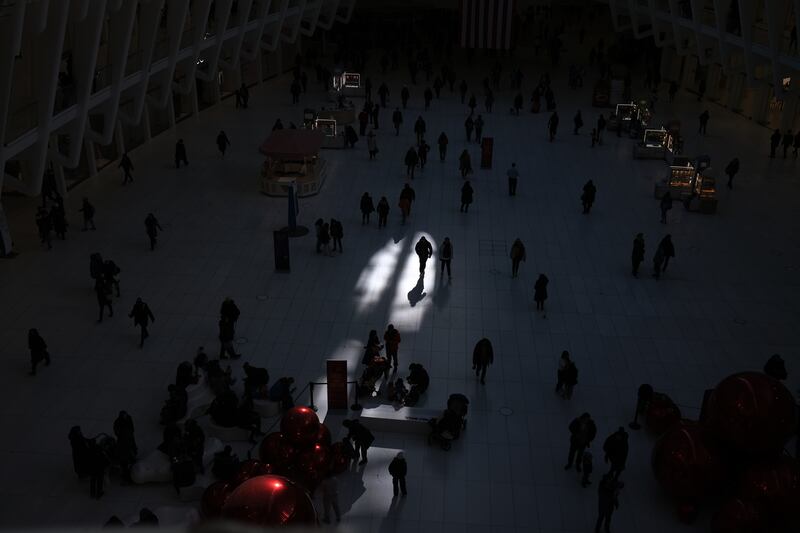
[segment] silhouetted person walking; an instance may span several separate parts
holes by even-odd
[[[519,266],[521,262],[526,260],[526,253],[524,245],[518,237],[513,243],[510,252],[510,257],[512,261],[512,278],[516,278],[518,275]]]
[[[385,196],[382,196],[377,206],[378,220],[378,226],[379,228],[387,226],[388,215],[390,208],[388,201]]]
[[[466,178],[468,174],[472,173],[471,158],[468,151],[464,149],[459,157],[459,168],[462,178]]]
[[[126,151],[122,156],[118,165],[123,171],[123,180],[122,185],[133,182],[133,178],[131,172],[134,168],[131,160]]]
[[[155,317],[149,307],[141,298],[138,297],[128,317],[134,319],[134,325],[140,327],[140,348],[142,348],[145,339],[149,337],[148,326],[150,321],[155,321]]]
[[[449,142],[447,135],[443,131],[438,138],[437,142],[439,150],[440,161],[445,161],[447,150],[447,146]]]
[[[660,202],[661,218],[661,223],[666,225],[667,221],[667,212],[672,209],[672,199],[670,193],[666,192],[662,198]]]
[[[28,375],[35,376],[36,374],[36,368],[41,361],[45,361],[45,366],[49,366],[51,362],[50,355],[47,349],[47,346],[44,340],[39,333],[37,329],[33,328],[28,331],[28,347],[30,351],[31,365],[31,370]]]
[[[414,180],[414,175],[415,169],[419,161],[419,157],[416,151],[412,145],[406,153],[404,160],[404,162],[407,167],[407,178]]]
[[[183,139],[179,139],[175,147],[175,162],[176,168],[180,168],[181,163],[188,166],[189,163],[187,158],[187,154],[185,146]]]
[[[644,258],[645,250],[645,244],[642,232],[638,233],[633,242],[633,246],[631,258],[632,270],[632,274],[634,277],[638,277],[638,270],[640,265]]]
[[[661,268],[661,272],[665,272],[671,258],[675,257],[675,251],[674,246],[671,239],[671,234],[667,234],[660,242],[658,248],[661,252],[663,256],[663,264]]]
[[[466,213],[468,212],[469,205],[473,202],[473,197],[474,191],[471,185],[469,180],[464,182],[464,183],[461,189],[461,204],[460,211]]]
[[[614,512],[619,506],[618,497],[619,491],[623,488],[624,484],[618,481],[610,474],[605,474],[601,480],[598,487],[598,501],[599,513],[595,528],[595,533],[600,533],[602,525],[604,529],[605,533],[610,533],[610,525],[612,516]]]
[[[515,196],[517,187],[519,174],[516,168],[516,163],[512,163],[511,168],[507,171],[509,194],[509,196]]]
[[[733,181],[735,176],[738,172],[740,167],[739,158],[733,158],[728,164],[725,169],[725,172],[728,176],[728,181],[727,185],[729,189],[733,189]]]
[[[402,219],[402,224],[405,224],[407,217],[410,216],[410,211],[412,203],[415,201],[415,191],[410,186],[407,182],[403,188],[400,195],[399,202],[399,206],[401,211]]]
[[[386,351],[386,356],[394,368],[398,368],[398,356],[399,344],[401,340],[400,334],[393,324],[389,324],[384,334],[384,338]]]
[[[403,497],[407,495],[406,483],[407,465],[403,452],[399,452],[389,464],[388,470],[392,478],[393,492],[394,497],[398,497],[398,488]]]
[[[544,304],[548,296],[547,288],[549,281],[547,277],[544,274],[540,273],[538,278],[535,283],[534,288],[534,299],[536,303],[537,309],[544,312]]]
[[[83,221],[84,223],[82,231],[87,231],[91,226],[91,230],[97,230],[94,221],[95,209],[93,205],[89,202],[88,198],[84,197],[82,201],[82,206],[79,212],[81,212],[83,216]]]
[[[453,247],[449,237],[445,237],[445,238],[439,251],[440,255],[441,267],[440,277],[443,277],[445,269],[446,268],[448,276],[448,281],[451,281],[451,263],[453,255]]]
[[[575,463],[577,471],[581,472],[581,460],[585,448],[589,446],[595,437],[597,430],[596,426],[589,413],[584,413],[576,418],[569,424],[570,440],[570,445],[567,464],[565,465],[564,470],[569,470]]]
[[[156,247],[157,241],[158,231],[163,231],[158,221],[155,216],[151,213],[149,213],[145,220],[146,231],[150,242],[150,246],[151,252]]]
[[[228,137],[223,130],[220,130],[219,134],[217,135],[216,142],[219,151],[222,157],[224,158],[227,147],[231,144]]]
[[[420,275],[423,275],[426,267],[426,263],[429,258],[433,256],[433,251],[431,243],[422,235],[419,240],[415,246],[415,252],[419,259],[420,269],[419,267]]]
[[[106,306],[108,307],[109,313],[109,318],[113,316],[112,300],[109,298],[110,288],[107,284],[102,276],[99,276],[95,282],[95,289],[99,310],[99,314],[97,322],[101,323],[103,319],[103,312]]]
[[[583,214],[589,214],[594,202],[596,194],[596,188],[591,179],[583,186],[583,192],[581,198],[583,206]]]
[[[562,395],[564,399],[571,399],[574,387],[577,383],[578,370],[574,362],[571,360],[569,352],[565,350],[562,353],[559,362],[557,373],[557,383],[555,388],[555,392]]]
[[[473,356],[472,367],[475,371],[476,377],[480,379],[481,384],[485,384],[485,376],[489,365],[493,364],[494,355],[493,352],[493,348],[490,340],[484,337],[476,343],[473,352]]]
[[[709,112],[705,109],[699,116],[699,128],[698,133],[705,135],[706,133],[707,126],[710,116]]]
[[[613,476],[616,481],[625,468],[629,449],[628,440],[628,434],[623,427],[619,427],[619,429],[605,440],[603,447],[606,463],[610,464],[610,470],[608,474]]]
[[[399,136],[399,130],[402,123],[403,122],[402,113],[399,108],[396,108],[392,115],[392,121],[396,131],[396,136]]]
[[[372,433],[357,420],[345,420],[341,423],[348,429],[347,439],[352,440],[355,446],[356,453],[360,455],[362,459],[358,464],[362,465],[367,463],[367,451],[368,449],[374,441],[374,437]]]
[[[361,198],[360,204],[360,208],[362,215],[362,225],[369,224],[370,214],[375,211],[374,203],[371,197],[368,192],[364,192]]]

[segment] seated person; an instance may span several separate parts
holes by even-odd
[[[168,385],[169,396],[161,410],[160,424],[164,425],[176,422],[186,416],[188,407],[188,397],[185,388],[180,388],[175,385]]]
[[[764,367],[764,373],[778,380],[787,380],[787,372],[784,361],[779,354],[773,354],[768,360]]]
[[[204,347],[200,346],[198,349],[195,357],[193,363],[195,368],[195,372],[198,376],[201,371],[205,372],[209,361],[208,357],[204,350]]]
[[[212,472],[215,477],[220,480],[229,480],[235,475],[238,470],[240,462],[238,456],[232,453],[232,449],[230,445],[226,445],[223,451],[215,453],[214,460],[212,468]]]
[[[255,436],[260,436],[264,434],[261,430],[261,418],[259,413],[255,411],[251,395],[245,394],[239,404],[237,412],[237,426],[250,431],[249,439],[252,443],[256,443]]]
[[[468,409],[469,400],[464,394],[454,393],[449,396],[447,404],[447,408],[453,411],[461,417],[465,417],[467,413]]]
[[[376,330],[370,330],[369,337],[364,349],[364,354],[362,357],[362,364],[369,365],[375,357],[380,357],[380,350],[384,347],[381,343]]]
[[[207,382],[209,387],[216,396],[229,389],[236,381],[231,378],[232,370],[229,365],[224,371],[222,368],[219,360],[212,360],[207,362],[206,370]]]
[[[412,386],[419,388],[419,393],[421,394],[427,391],[430,380],[428,373],[421,364],[413,363],[409,365],[410,374],[407,380]]]
[[[207,411],[213,421],[216,425],[229,428],[236,427],[238,420],[238,398],[234,392],[228,389],[216,397],[209,407]]]
[[[367,366],[362,373],[361,377],[358,384],[358,397],[371,396],[375,391],[376,384],[378,380],[383,374],[383,370],[377,367],[371,366]]]
[[[460,436],[460,432],[462,425],[462,421],[460,416],[450,409],[446,409],[443,413],[442,417],[438,420],[437,429],[444,438],[451,439],[456,439]]]
[[[169,457],[171,460],[181,454],[183,449],[183,435],[180,429],[176,424],[173,423],[168,425],[164,428],[162,442],[157,449]]]
[[[184,389],[190,385],[197,384],[198,380],[198,376],[194,372],[193,364],[185,360],[177,367],[175,385],[180,389]]]
[[[280,402],[283,410],[288,410],[294,406],[292,395],[295,390],[293,386],[294,378],[290,377],[282,377],[273,384],[269,391],[269,400],[273,401]]]
[[[267,394],[266,388],[269,381],[269,373],[265,368],[255,367],[246,362],[243,366],[243,369],[245,373],[244,385],[246,393],[258,398],[265,397]]]
[[[378,372],[383,375],[384,379],[388,381],[391,367],[391,363],[389,359],[385,357],[379,355],[372,358],[368,365],[369,368],[373,368]]]
[[[409,390],[405,387],[403,379],[399,378],[394,382],[390,382],[388,386],[387,393],[388,400],[394,402],[403,403],[404,400]]]

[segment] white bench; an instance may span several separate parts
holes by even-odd
[[[147,454],[131,466],[131,477],[134,483],[138,484],[153,483],[167,483],[172,481],[172,472],[169,458],[162,452],[157,449]],[[224,446],[220,440],[206,437],[203,458],[203,462],[206,467],[213,462],[214,454],[222,450]]]
[[[249,441],[250,431],[237,426],[231,427],[225,427],[215,424],[210,416],[204,416],[197,421],[200,423],[207,437],[214,437],[226,443],[241,441]]]
[[[375,407],[366,407],[362,410],[359,420],[368,429],[376,431],[426,433],[430,432],[429,419],[436,418],[442,416],[443,409],[435,409],[416,407],[397,407],[387,404],[382,404]]]

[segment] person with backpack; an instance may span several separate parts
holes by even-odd
[[[155,317],[147,304],[139,297],[136,301],[129,315],[129,318],[134,318],[134,326],[140,326],[140,348],[142,348],[145,339],[149,337],[149,333],[147,328],[150,321],[155,321]]]
[[[360,203],[360,208],[362,215],[362,225],[369,224],[370,214],[375,211],[374,203],[371,197],[368,192],[364,192],[361,198]]]
[[[597,428],[589,413],[586,412],[573,420],[569,425],[570,439],[570,445],[567,464],[565,465],[564,470],[569,470],[575,464],[578,471],[580,472],[582,468],[581,461],[584,451],[591,443],[596,436]]]
[[[377,206],[377,211],[379,219],[378,222],[378,228],[385,227],[387,223],[388,215],[390,208],[388,201],[385,196],[382,196]]]
[[[333,242],[333,249],[334,253],[338,249],[339,253],[343,253],[342,245],[343,231],[343,226],[341,222],[337,220],[332,218],[330,222],[330,236]]]
[[[445,161],[447,150],[447,146],[449,141],[447,136],[443,130],[439,135],[437,142],[439,150],[440,161]]]
[[[453,255],[453,246],[448,236],[447,238],[446,236],[439,251],[441,266],[440,277],[443,277],[446,268],[448,276],[449,283],[452,279],[451,274],[451,263]]]
[[[415,149],[412,145],[408,150],[404,158],[404,162],[407,167],[407,177],[412,180],[414,179],[414,172],[416,167],[419,162],[419,157]]]

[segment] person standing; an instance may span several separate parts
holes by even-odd
[[[538,278],[535,283],[534,288],[534,299],[536,303],[537,309],[544,312],[544,304],[548,296],[547,290],[547,286],[549,282],[548,278],[544,274],[540,273]],[[544,316],[546,317],[546,313]]]
[[[388,471],[392,478],[393,492],[393,497],[397,497],[399,491],[403,497],[407,495],[406,483],[407,465],[403,452],[399,452],[389,464]]]
[[[392,115],[392,121],[394,125],[396,132],[396,136],[399,136],[399,132],[400,126],[403,122],[402,113],[398,106],[395,110]]]
[[[784,159],[787,158],[789,148],[791,148],[793,143],[794,137],[790,128],[783,136],[783,155]]]
[[[548,121],[549,142],[553,142],[556,135],[559,122],[559,117],[557,111],[554,111]]]
[[[357,453],[362,458],[359,464],[362,465],[367,463],[367,451],[368,449],[374,441],[374,437],[372,433],[357,420],[344,420],[342,423],[348,430],[347,438],[353,442]]]
[[[121,271],[114,261],[109,259],[103,262],[101,276],[96,277],[102,277],[110,295],[112,287],[116,290],[116,296],[120,298],[120,284],[117,276]]]
[[[461,189],[461,202],[460,211],[464,213],[468,212],[469,205],[473,202],[473,197],[474,191],[471,185],[469,180],[464,182],[464,183]]]
[[[661,223],[666,225],[667,221],[667,213],[672,207],[672,199],[669,191],[665,193],[660,202],[661,218]]]
[[[707,126],[710,116],[708,110],[704,110],[699,116],[699,128],[698,133],[705,135],[706,133]]]
[[[412,180],[414,179],[414,172],[417,165],[419,161],[419,157],[416,151],[412,145],[408,150],[404,158],[404,162],[407,167],[407,177]]]
[[[145,339],[150,336],[147,328],[150,321],[155,321],[155,317],[147,304],[139,297],[138,297],[128,317],[134,319],[134,325],[140,327],[140,348],[142,348]]]
[[[41,361],[45,361],[45,366],[49,366],[51,362],[50,355],[47,349],[47,346],[44,340],[39,333],[37,329],[31,328],[28,333],[28,347],[30,351],[31,365],[31,370],[28,375],[35,376],[36,374],[36,368]]]
[[[441,266],[440,277],[443,277],[445,269],[446,268],[448,276],[448,281],[451,282],[451,263],[453,255],[453,247],[449,237],[445,237],[442,245],[439,251],[440,253],[440,260],[442,264]]]
[[[557,394],[559,394],[566,399],[571,399],[575,384],[577,384],[578,370],[575,364],[571,359],[568,351],[564,350],[561,355],[559,362],[557,373],[557,382],[555,390]]]
[[[782,137],[779,129],[776,129],[770,138],[770,158],[774,158],[777,149],[781,142]]]
[[[516,168],[516,164],[517,163],[513,162],[510,169],[507,172],[509,192],[509,196],[515,196],[518,180],[519,174]]]
[[[320,231],[320,242],[323,252],[324,256],[331,256],[330,247],[330,239],[331,241],[330,232],[330,227],[328,223],[323,223],[322,227]]]
[[[605,456],[605,462],[611,465],[608,474],[613,476],[616,481],[625,468],[629,449],[628,438],[629,436],[624,427],[620,426],[617,431],[608,437],[604,442],[603,449]]]
[[[484,125],[484,121],[481,115],[478,115],[474,122],[475,134],[475,139],[477,143],[482,143],[482,132]]]
[[[217,146],[222,158],[224,158],[227,147],[231,144],[228,137],[222,129],[217,136],[216,141]]]
[[[404,85],[401,91],[401,100],[402,106],[404,110],[407,108],[407,104],[410,97],[410,93],[408,87]]]
[[[330,513],[332,508],[337,523],[341,521],[341,516],[338,498],[338,482],[333,472],[328,472],[320,485],[322,493],[323,507],[323,516],[322,521],[328,525],[330,522]]]
[[[663,249],[659,246],[657,248],[653,258],[653,276],[656,280],[660,279],[661,272],[663,267],[664,260],[664,256]]]
[[[145,219],[146,232],[148,236],[150,242],[150,246],[151,252],[156,247],[157,241],[158,231],[163,231],[158,221],[155,216],[150,212]]]
[[[467,149],[464,149],[459,157],[459,168],[462,178],[466,178],[468,174],[472,173],[471,160],[470,154]]]
[[[579,109],[573,119],[574,127],[574,135],[578,135],[580,129],[584,124],[580,110]]]
[[[583,186],[583,192],[581,197],[583,208],[583,214],[588,214],[590,211],[595,199],[596,193],[596,188],[591,179]]]
[[[524,245],[521,240],[518,238],[513,242],[510,253],[510,257],[512,261],[512,278],[518,277],[518,272],[520,263],[526,260],[526,251]]]
[[[430,150],[430,146],[427,143],[423,137],[420,141],[417,149],[420,168],[420,171],[423,171],[427,162],[427,157]]]
[[[229,316],[222,316],[218,323],[219,329],[220,351],[219,359],[226,359],[230,356],[231,359],[237,359],[241,355],[236,353],[233,343],[235,336],[235,323]]]
[[[598,501],[599,513],[595,528],[595,533],[600,533],[602,525],[604,528],[605,533],[610,533],[610,524],[612,516],[615,510],[619,508],[618,494],[624,484],[614,479],[613,475],[607,474],[602,477],[599,484],[598,491]]]
[[[110,288],[103,276],[99,276],[95,282],[95,291],[99,308],[99,315],[97,323],[102,323],[103,317],[103,312],[106,306],[109,310],[109,318],[113,316],[112,302],[109,297]]]
[[[634,239],[631,259],[632,269],[632,274],[634,277],[638,277],[638,270],[640,265],[644,258],[645,252],[645,243],[642,233],[638,233]]]
[[[390,207],[388,201],[385,196],[382,196],[377,206],[377,211],[379,219],[378,222],[378,227],[380,228],[386,226]]]
[[[362,196],[360,202],[360,208],[362,215],[362,225],[369,224],[370,215],[375,209],[373,201],[371,197],[368,192],[364,192]]]
[[[575,463],[577,471],[581,472],[581,460],[584,450],[589,447],[596,435],[597,428],[589,413],[584,413],[576,418],[569,424],[570,438],[570,445],[567,464],[565,465],[564,470],[569,470]]]
[[[447,150],[447,146],[449,141],[447,136],[443,130],[437,140],[439,151],[440,161],[445,161]]]
[[[188,163],[186,148],[183,139],[179,139],[175,147],[175,162],[176,168],[180,168],[180,164],[182,163],[188,167],[189,161]]]
[[[122,472],[123,482],[128,483],[132,483],[130,476],[130,469],[136,460],[138,453],[138,449],[135,439],[134,424],[132,418],[125,410],[119,412],[118,416],[114,422],[113,427],[113,431],[117,441],[116,453]]]
[[[366,129],[368,124],[370,120],[370,115],[368,111],[366,104],[362,109],[358,115],[359,127],[359,135],[362,136],[366,135]]]
[[[381,107],[386,108],[386,104],[387,98],[390,92],[388,87],[384,81],[378,88],[378,93],[381,103]]]
[[[663,264],[661,270],[663,272],[665,272],[669,263],[671,257],[675,257],[675,251],[674,246],[671,239],[671,234],[667,234],[660,242],[658,248],[661,252],[663,256]]]
[[[414,132],[416,136],[416,141],[419,146],[426,132],[426,124],[424,120],[420,115],[415,122],[414,127]]]
[[[473,129],[474,129],[474,121],[472,117],[472,115],[469,115],[465,121],[464,125],[467,139],[467,142],[471,142]]]
[[[415,201],[415,191],[410,186],[407,182],[403,188],[400,195],[399,202],[399,206],[401,211],[402,217],[402,222],[404,225],[408,216],[410,216],[410,211],[412,203]]]
[[[426,267],[426,263],[429,258],[433,256],[433,249],[431,243],[422,235],[419,240],[415,246],[415,252],[419,259],[419,263],[420,267],[419,269],[421,277],[423,275]]]
[[[367,136],[367,144],[369,156],[369,160],[373,160],[376,156],[379,150],[378,150],[375,132],[371,130]]]
[[[727,185],[729,189],[733,189],[733,180],[735,176],[738,172],[740,167],[739,158],[733,158],[728,164],[725,168],[725,172],[728,176],[728,181]]]
[[[134,168],[131,160],[126,151],[122,156],[118,165],[123,171],[123,180],[122,185],[133,182],[133,178],[131,172]]]
[[[476,378],[480,378],[480,382],[485,385],[485,376],[489,365],[493,364],[494,355],[493,352],[493,348],[490,340],[484,337],[476,343],[473,352],[472,368],[475,370]]]
[[[596,133],[597,140],[597,144],[602,145],[602,138],[603,132],[606,127],[606,120],[601,112],[598,119],[597,124],[597,135]]]
[[[95,440],[88,440],[89,451],[90,497],[99,499],[103,496],[104,480],[106,474],[106,470],[110,463],[104,451]]]
[[[87,231],[91,225],[91,230],[97,230],[93,219],[95,214],[95,210],[94,206],[90,203],[87,197],[84,197],[82,201],[82,206],[79,212],[83,213],[83,219],[84,225],[82,231]]]
[[[389,324],[383,338],[384,338],[386,351],[386,355],[392,365],[395,369],[398,368],[398,351],[401,340],[400,334],[393,324]]]
[[[338,249],[339,253],[343,253],[342,245],[343,231],[343,226],[341,222],[337,220],[332,218],[330,222],[330,236],[333,242],[333,249],[334,253]]]

